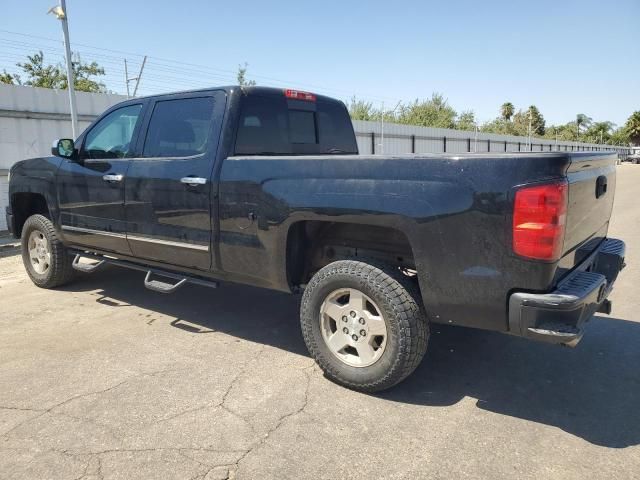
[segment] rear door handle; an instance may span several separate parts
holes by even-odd
[[[124,179],[124,175],[120,174],[106,174],[102,177],[104,181],[109,182],[120,182]]]
[[[198,177],[194,177],[189,176],[181,178],[181,183],[191,186],[203,185],[207,183],[207,179],[206,178]]]

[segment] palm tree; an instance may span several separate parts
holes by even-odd
[[[577,136],[579,140],[580,132],[580,128],[583,124],[587,129],[590,124],[591,124],[592,120],[592,118],[584,114],[577,114],[576,118],[577,132]]]
[[[632,143],[636,145],[640,145],[640,111],[635,111],[629,118],[626,123],[624,128],[627,135],[629,139]]]
[[[505,102],[501,107],[501,115],[502,119],[506,121],[510,121],[514,113],[514,105],[510,102]]]

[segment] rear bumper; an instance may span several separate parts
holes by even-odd
[[[623,241],[615,239],[606,239],[590,256],[571,273],[561,281],[553,292],[542,294],[515,292],[509,298],[509,333],[526,338],[570,346],[575,346],[582,337],[585,323],[597,312],[610,313],[611,303],[607,298],[620,271],[625,265],[624,261],[626,248]]]
[[[10,233],[15,236],[16,228],[15,230],[14,217],[10,208],[11,207],[6,207],[5,212],[6,225]]]

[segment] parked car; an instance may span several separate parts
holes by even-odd
[[[109,263],[146,272],[145,287],[168,294],[187,283],[216,287],[221,280],[301,294],[301,330],[310,353],[331,380],[361,391],[377,391],[396,385],[416,368],[426,353],[432,322],[474,327],[572,347],[582,338],[585,324],[595,312],[610,312],[609,293],[624,262],[625,242],[607,237],[616,180],[615,153],[573,152],[415,155],[360,155],[349,115],[343,102],[297,90],[228,87],[131,99],[109,109],[76,139],[57,140],[50,156],[21,161],[11,169],[8,223],[14,235],[22,239],[22,259],[32,281],[41,288],[54,288],[71,281],[74,271],[91,272]]]
[[[628,161],[635,164],[640,164],[640,150],[634,150],[631,154],[627,156],[626,161]]]

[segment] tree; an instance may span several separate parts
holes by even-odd
[[[599,122],[593,122],[590,127],[586,130],[585,135],[585,140],[589,142],[596,143],[606,143],[611,139],[611,134],[615,128],[615,123],[608,121],[603,121]]]
[[[60,65],[45,64],[43,51],[40,51],[32,55],[27,56],[27,62],[15,64],[26,74],[27,79],[23,82],[21,78],[18,74],[11,74],[4,71],[0,76],[0,83],[16,84],[47,88],[64,89],[68,88],[68,84],[66,70]],[[93,92],[106,92],[106,88],[104,84],[93,79],[106,73],[96,62],[84,63],[78,54],[72,56],[72,66],[74,77],[74,86],[78,91]]]
[[[72,55],[72,67],[74,75],[74,88],[79,91],[99,93],[106,93],[106,86],[101,82],[96,81],[91,77],[96,77],[105,75],[105,71],[103,67],[100,67],[98,63],[94,61],[90,63],[83,63],[79,54]],[[68,88],[68,83],[67,76],[63,74],[63,80],[61,83],[63,89]]]
[[[47,88],[59,88],[62,81],[62,74],[61,69],[54,65],[45,65],[43,52],[41,51],[32,55],[27,56],[28,61],[24,63],[19,63],[15,64],[27,75],[28,80],[23,83],[26,85]]]
[[[629,145],[630,141],[629,136],[625,127],[624,126],[617,129],[611,134],[610,138],[609,143],[613,145]]]
[[[586,129],[587,128],[591,125],[592,119],[592,118],[587,116],[587,115],[581,113],[576,115],[576,124],[577,138],[581,137],[580,136],[580,127],[584,125]]]
[[[514,105],[510,102],[505,102],[501,107],[501,116],[504,121],[510,121],[514,113]]]
[[[514,132],[516,135],[527,136],[529,135],[529,125],[531,125],[531,135],[540,136],[544,136],[545,132],[545,122],[544,118],[536,106],[532,105],[525,111],[519,110],[514,116]]]
[[[563,125],[553,125],[545,129],[545,137],[553,140],[566,141],[575,141],[577,137],[576,136],[576,131],[575,122],[570,122]]]
[[[371,102],[360,100],[353,96],[349,102],[347,103],[347,107],[350,115],[353,120],[360,120],[371,121],[376,119],[376,113]]]
[[[15,85],[15,84],[20,85],[22,84],[21,80],[18,74],[11,74],[6,71],[6,70],[2,70],[4,71],[0,74],[0,83]]]
[[[430,100],[419,100],[417,99],[413,102],[408,104],[399,106],[399,113],[396,119],[399,123],[422,126],[442,128],[455,128],[456,111],[449,105],[447,100],[440,93],[433,93]]]
[[[242,87],[249,86],[255,86],[256,82],[253,80],[247,80],[246,75],[248,64],[246,61],[244,65],[238,64],[237,80],[238,84]]]
[[[471,131],[475,129],[476,123],[475,115],[473,111],[469,110],[463,112],[459,114],[456,120],[455,128],[459,130]]]
[[[529,117],[531,118],[531,126],[532,134],[540,136],[544,136],[546,123],[543,116],[535,105],[531,105],[528,110]]]
[[[500,117],[491,121],[484,123],[481,128],[483,132],[499,134],[508,135],[517,135],[516,128],[513,122],[504,120],[504,119]]]
[[[626,135],[629,141],[635,145],[640,145],[640,110],[636,111],[630,116],[625,124],[624,129]]]

